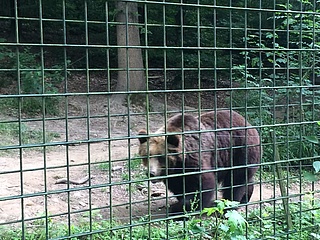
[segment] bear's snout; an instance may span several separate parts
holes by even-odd
[[[150,179],[152,183],[159,182],[160,180],[156,178],[160,176],[161,176],[161,166],[157,158],[152,158],[149,160],[148,167],[146,174],[148,178],[152,178]],[[154,179],[155,178],[157,179]]]
[[[153,171],[152,171],[149,173],[150,177],[155,177],[156,175],[157,174]],[[148,173],[147,174],[148,176]]]

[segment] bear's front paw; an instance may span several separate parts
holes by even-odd
[[[171,205],[169,211],[170,211],[170,215],[173,214],[173,215],[182,214],[184,213],[183,209],[183,205],[179,202],[176,203]]]
[[[177,203],[176,203],[170,206],[169,212],[169,216],[174,217],[173,221],[174,220],[180,221],[184,220],[187,220],[188,218],[188,217],[185,213],[183,206],[184,205],[179,202]]]

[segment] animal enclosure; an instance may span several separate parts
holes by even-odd
[[[320,2],[315,0],[214,0],[130,0],[118,1],[96,0],[92,1],[50,0],[0,0],[0,146],[0,239],[249,239],[319,239],[320,215],[320,54]],[[169,119],[177,114],[190,115],[196,119],[208,112],[236,111],[248,122],[234,126],[232,117],[221,120],[222,127],[218,127],[216,114],[212,119],[212,128],[204,128],[199,122],[192,128],[183,120],[175,131],[168,131]],[[213,191],[212,207],[202,210],[203,182],[198,176],[196,190],[192,190],[192,200],[188,195],[189,177],[209,174],[215,178],[228,171],[231,185],[219,185],[216,178],[207,191]],[[139,140],[145,137],[147,146],[151,145],[150,137],[168,139],[176,135],[180,142],[163,141],[162,153],[153,154],[151,150],[146,150],[145,156],[139,156]],[[252,197],[238,203],[221,200],[229,188],[232,201],[235,188],[249,190],[254,187]],[[170,171],[178,167],[169,160],[193,157],[198,160],[193,172],[185,166],[186,160],[182,160],[179,173]],[[151,160],[156,158],[162,161],[161,174],[150,175]],[[166,187],[171,180],[181,179],[182,192],[174,193]],[[178,198],[190,205],[172,216],[171,211]],[[260,161],[249,162],[251,147],[259,148]],[[247,133],[257,129],[260,140],[251,145]],[[227,165],[218,168],[219,152],[225,152]],[[240,184],[234,177],[238,169],[247,169]],[[234,155],[240,150],[245,158],[241,164],[234,163]],[[218,135],[228,135],[228,145],[220,147]],[[213,160],[209,168],[202,160],[209,153]],[[238,144],[235,132],[244,133],[244,141]],[[209,146],[203,147],[203,136],[211,136]],[[248,168],[257,170],[252,181],[248,174]],[[137,134],[142,128],[144,135]],[[196,147],[187,149],[188,144]]]

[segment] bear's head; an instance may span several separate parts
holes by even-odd
[[[139,149],[139,154],[143,159],[143,164],[147,169],[147,176],[152,177],[165,176],[171,173],[174,169],[178,161],[181,161],[181,152],[180,135],[168,135],[166,136],[151,136],[153,137],[145,136],[141,136],[139,139],[140,144]],[[140,130],[138,135],[147,135],[147,132],[144,130]],[[158,180],[154,180],[154,182]]]
[[[199,149],[197,138],[198,140],[197,134],[187,133],[189,131],[197,131],[200,129],[205,129],[202,123],[194,116],[187,114],[178,114],[168,119],[167,125],[160,128],[156,133],[159,136],[147,136],[147,132],[144,130],[139,130],[139,139],[140,145],[139,150],[139,154],[143,159],[144,166],[147,167],[147,176],[152,177],[165,176],[169,174],[176,173],[183,167],[184,158],[188,155],[183,153],[186,146],[191,151],[195,151]],[[166,135],[160,135],[166,132]]]

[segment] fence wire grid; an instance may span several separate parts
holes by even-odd
[[[320,180],[320,130],[320,2],[315,0],[213,0],[136,0],[116,1],[26,0],[0,0],[0,186],[0,239],[9,239],[311,239],[320,239]],[[205,199],[209,194],[211,203],[209,207]]]

